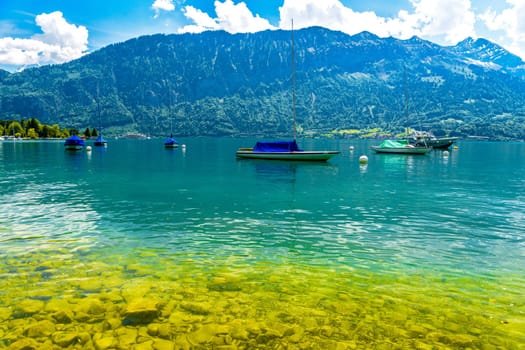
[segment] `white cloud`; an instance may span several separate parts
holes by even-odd
[[[185,16],[196,24],[186,26],[180,29],[179,32],[191,32],[195,33],[207,30],[224,30],[230,33],[240,33],[255,32],[270,29],[275,29],[268,20],[261,18],[258,14],[254,15],[243,1],[235,5],[232,0],[225,0],[224,2],[214,1],[215,11],[218,17],[212,18],[207,14],[191,6],[185,6],[183,10]]]
[[[222,3],[216,0],[214,3],[219,23],[223,29],[231,33],[246,32],[255,32],[273,28],[273,27],[268,20],[262,18],[257,14],[254,16],[245,3],[241,2],[235,5],[232,0],[226,0]]]
[[[418,20],[419,28],[414,28],[416,33],[419,32],[422,37],[429,39],[443,37],[445,42],[453,45],[469,36],[475,36],[474,26],[475,22],[475,15],[471,8],[471,0],[442,0],[438,1],[432,0],[412,0],[411,2],[415,10],[413,16]]]
[[[284,0],[283,5],[279,8],[280,16],[279,28],[290,29],[292,17],[297,29],[314,26],[320,26],[353,35],[365,31],[369,31],[379,36],[384,37],[392,36],[405,39],[415,35],[444,44],[454,44],[469,36],[475,36],[474,26],[475,22],[475,15],[471,9],[471,0],[411,0],[412,11],[402,10],[393,18],[382,17],[371,11],[358,12],[346,6],[339,0]],[[257,15],[253,15],[244,2],[235,3],[231,0],[226,0],[222,2],[217,0],[214,4],[217,17],[213,18],[206,13],[191,6],[184,7],[183,11],[186,17],[194,24],[183,27],[178,32],[198,32],[221,29],[231,33],[246,32],[253,32],[269,29],[275,29],[267,20]]]
[[[63,63],[80,57],[87,52],[88,34],[86,27],[69,24],[63,17],[61,12],[57,11],[48,14],[44,13],[37,16],[35,20],[37,25],[41,28],[43,34],[38,34],[29,39],[25,39],[8,37],[0,38],[0,64],[11,65],[37,65],[51,63]]]
[[[338,0],[285,0],[283,5],[280,9],[280,28],[289,28],[293,17],[297,28],[320,26],[354,35],[363,31],[368,31],[382,37],[393,36],[400,38],[408,38],[416,34],[424,38],[439,39],[447,43],[454,43],[474,34],[474,27],[475,17],[470,8],[470,0],[412,0],[413,12],[409,12],[405,10],[400,11],[396,18],[388,18],[377,16],[373,11],[357,12],[345,6]]]
[[[356,12],[351,9],[346,7],[338,0],[325,0],[321,1],[311,0],[285,0],[282,7],[279,8],[280,14],[280,27],[286,29],[290,29],[292,18],[294,21],[294,27],[298,29],[313,26],[321,26],[329,29],[336,30],[351,34],[359,33],[363,31],[372,31],[371,28],[375,29],[375,34],[383,36],[389,35],[387,28],[385,19],[377,16],[374,12]]]
[[[319,26],[353,35],[365,31],[371,32],[381,37],[393,37],[404,39],[416,36],[444,45],[453,45],[468,37],[478,37],[476,30],[480,28],[480,22],[484,23],[489,32],[483,32],[483,36],[503,46],[524,58],[525,58],[525,0],[506,0],[507,8],[498,13],[490,9],[481,15],[476,15],[472,6],[472,0],[409,0],[411,8],[401,10],[393,17],[382,17],[371,11],[358,12],[346,6],[339,0],[284,0],[283,5],[279,8],[280,16],[279,29],[290,29],[292,17],[296,29],[314,26]],[[275,28],[265,19],[253,14],[243,1],[235,5],[233,0],[215,0],[216,19],[192,6],[183,7],[183,11],[187,19],[194,24],[181,28],[178,32],[201,32],[207,30],[225,30],[231,33],[252,32]],[[501,33],[499,37],[494,37],[496,32]],[[478,9],[480,4],[476,2]]]
[[[155,14],[154,18],[158,17],[160,13],[160,11],[165,11],[170,12],[175,10],[175,5],[174,5],[172,0],[155,0],[151,7],[154,11],[155,9]]]
[[[183,8],[183,12],[186,17],[187,18],[195,23],[194,25],[188,25],[181,28],[178,32],[185,33],[187,32],[192,33],[199,33],[208,30],[217,30],[221,29],[217,21],[212,18],[206,13],[191,6],[187,6]]]
[[[484,13],[478,16],[490,31],[495,33],[497,32],[501,33],[501,37],[495,39],[496,41],[508,43],[506,47],[513,52],[525,58],[525,0],[507,0],[506,3],[510,6],[498,13],[490,8]]]

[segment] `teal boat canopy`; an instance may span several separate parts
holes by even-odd
[[[401,148],[406,147],[408,146],[408,142],[405,140],[384,140],[379,146],[379,147],[384,148]]]
[[[253,148],[253,152],[299,152],[301,151],[298,146],[295,140],[291,141],[287,141],[265,142],[257,142]]]

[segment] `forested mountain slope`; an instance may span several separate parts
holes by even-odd
[[[219,31],[197,34],[144,36],[106,47],[69,63],[28,69],[18,73],[0,72],[0,119],[27,119],[33,117],[44,123],[76,128],[98,127],[97,98],[101,106],[102,126],[107,133],[116,135],[132,131],[162,136],[171,130],[177,135],[267,135],[290,134],[292,119],[291,75],[292,77],[291,32],[278,30],[234,35]],[[353,36],[316,27],[294,32],[297,91],[297,118],[300,131],[313,135],[344,129],[363,129],[380,128],[396,132],[407,126],[432,130],[438,134],[489,136],[498,139],[525,139],[525,66],[522,60],[489,41],[468,39],[452,47],[443,47],[415,37],[409,40],[381,38],[366,32]],[[408,96],[409,118],[405,114],[405,90]]]

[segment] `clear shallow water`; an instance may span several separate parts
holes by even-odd
[[[60,142],[2,142],[0,151],[0,347],[31,344],[67,347],[126,348],[133,346],[179,348],[363,348],[522,348],[525,343],[525,143],[460,142],[447,158],[438,150],[426,156],[377,155],[368,150],[373,141],[301,140],[304,149],[339,149],[343,153],[325,164],[238,160],[233,156],[237,147],[253,145],[254,139],[180,139],[187,149],[164,150],[161,140],[111,140],[107,149],[93,148],[92,152],[67,153]],[[357,159],[365,153],[370,163],[361,167]]]

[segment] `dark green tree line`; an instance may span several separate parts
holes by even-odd
[[[61,128],[58,124],[49,125],[41,123],[38,119],[34,118],[19,121],[15,120],[0,120],[0,136],[14,137],[19,138],[35,139],[66,138],[75,134],[79,134],[78,129],[66,128]],[[83,135],[87,137],[95,137],[99,134],[94,127],[92,130],[87,127]]]

